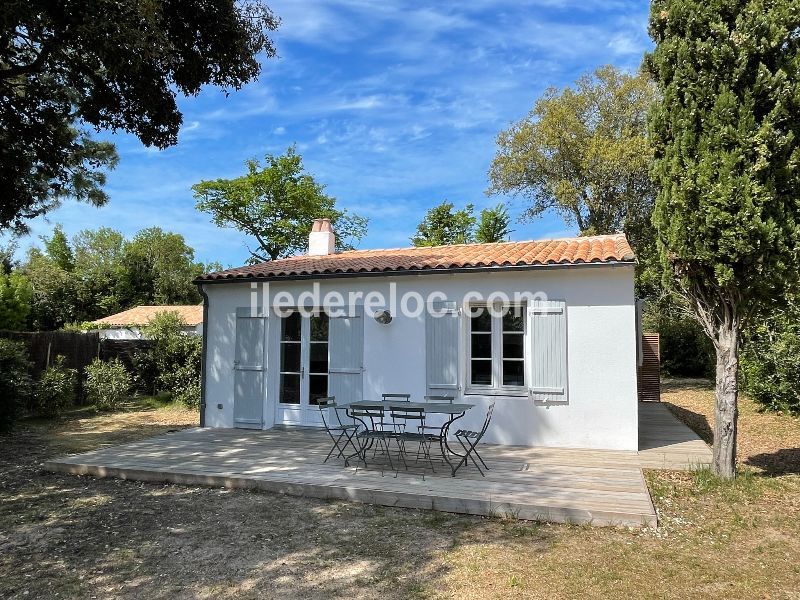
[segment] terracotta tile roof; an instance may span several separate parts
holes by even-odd
[[[318,275],[403,272],[517,266],[575,265],[594,263],[635,262],[635,256],[624,235],[592,236],[551,240],[404,248],[348,251],[326,256],[297,256],[201,275],[196,282],[246,279],[294,278]]]
[[[155,314],[161,312],[176,312],[181,316],[188,326],[195,326],[203,323],[203,305],[176,305],[150,306],[142,305],[92,322],[96,324],[107,325],[110,327],[139,326],[148,324]]]

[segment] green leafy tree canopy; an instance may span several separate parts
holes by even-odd
[[[510,234],[514,231],[510,229],[511,219],[510,215],[505,204],[501,203],[495,206],[487,208],[482,210],[475,234],[475,241],[479,243],[491,243],[508,241]]]
[[[683,296],[716,348],[716,402],[714,444],[714,469],[721,477],[735,476],[738,385],[738,358],[742,328],[754,311],[779,297],[797,283],[800,237],[800,118],[800,6],[795,0],[707,2],[696,0],[656,0],[651,7],[650,32],[657,46],[645,61],[664,98],[652,111],[650,125],[654,156],[653,174],[659,189],[653,217],[662,259],[674,288]]]
[[[428,210],[422,222],[418,225],[416,233],[411,239],[413,246],[434,246],[470,243],[474,241],[474,232],[476,219],[473,215],[474,204],[467,204],[465,208],[458,210],[454,210],[454,204],[446,200],[440,204]]]
[[[116,165],[117,156],[112,143],[93,140],[85,129],[122,130],[136,135],[144,144],[165,147],[176,143],[182,118],[176,102],[176,95],[196,96],[206,84],[235,90],[256,78],[261,69],[258,56],[274,57],[276,49],[267,34],[277,28],[278,20],[260,0],[218,1],[179,0],[144,2],[137,0],[99,0],[73,1],[27,0],[0,4],[0,130],[0,186],[4,195],[0,210],[0,229],[11,227],[24,231],[26,220],[52,209],[65,195],[100,205],[108,201],[104,191],[105,169]]]
[[[30,306],[32,298],[32,287],[29,280],[19,272],[14,271],[8,274],[0,273],[0,329],[17,330],[23,330],[27,328],[27,318],[30,311]]]
[[[314,218],[329,218],[337,232],[337,250],[353,249],[353,242],[360,240],[366,233],[367,219],[336,208],[336,199],[324,193],[324,187],[305,171],[301,156],[297,154],[294,147],[290,147],[285,154],[278,156],[267,154],[264,165],[253,159],[246,163],[248,172],[241,177],[201,182],[192,186],[198,209],[211,215],[213,223],[222,227],[232,227],[256,239],[258,247],[250,250],[253,260],[273,260],[291,255],[305,249]]]
[[[533,219],[550,210],[556,211],[567,223],[576,225],[583,235],[604,234],[624,232],[639,255],[652,240],[650,221],[655,192],[648,173],[652,152],[648,144],[646,120],[648,110],[658,94],[645,74],[631,75],[606,65],[578,79],[574,86],[559,90],[551,87],[535,104],[530,114],[497,136],[497,152],[490,169],[490,194],[511,194],[523,197],[530,203],[522,218]]]

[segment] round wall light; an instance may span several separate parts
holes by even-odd
[[[393,318],[389,310],[379,310],[374,314],[374,318],[379,324],[386,325],[390,323]]]

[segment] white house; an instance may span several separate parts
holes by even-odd
[[[328,222],[317,220],[311,235],[308,254],[204,275],[196,280],[205,302],[203,398],[201,424],[210,427],[270,428],[280,424],[319,425],[316,398],[334,394],[339,402],[380,398],[382,393],[407,393],[420,402],[425,395],[452,395],[474,406],[457,425],[479,429],[491,400],[496,402],[493,422],[484,440],[498,444],[637,450],[637,354],[634,279],[635,258],[624,235],[538,241],[334,252],[334,234]]]
[[[96,320],[91,323],[98,329],[101,338],[116,339],[140,339],[142,335],[141,328],[149,323],[156,314],[162,312],[173,312],[178,314],[185,322],[184,332],[188,334],[202,335],[203,325],[203,305],[141,305],[131,309]]]

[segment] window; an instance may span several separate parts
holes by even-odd
[[[482,305],[476,305],[469,308],[469,344],[468,387],[477,392],[491,390],[498,390],[510,393],[519,393],[524,390],[526,385],[525,368],[525,307],[520,305],[495,308],[493,311]]]

